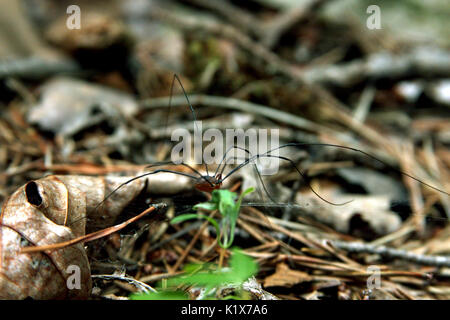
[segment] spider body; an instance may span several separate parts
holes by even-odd
[[[195,184],[195,188],[200,191],[211,193],[213,190],[220,189],[222,185],[222,174],[218,173],[220,174],[218,174],[214,176],[203,176],[203,181],[199,182]]]

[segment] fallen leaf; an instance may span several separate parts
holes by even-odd
[[[59,77],[49,81],[40,88],[42,98],[39,103],[33,106],[28,115],[28,122],[37,124],[42,128],[46,130],[65,135],[70,135],[76,133],[85,128],[102,121],[105,120],[105,115],[111,116],[115,114],[119,118],[121,114],[129,116],[135,113],[138,108],[137,103],[132,96],[122,92],[107,87],[73,79]]]
[[[276,272],[269,276],[264,279],[264,287],[286,287],[290,288],[297,284],[304,282],[312,281],[313,278],[305,272],[290,269],[287,265],[283,263],[279,263],[276,268]]]

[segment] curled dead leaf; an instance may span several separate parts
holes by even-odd
[[[128,116],[134,114],[138,109],[137,103],[133,97],[127,93],[104,86],[83,81],[64,77],[57,77],[48,81],[38,89],[41,93],[41,98],[39,102],[31,108],[27,116],[29,122],[37,125],[41,128],[52,132],[68,136],[76,133],[86,128],[102,121],[106,119],[106,114],[119,116],[124,115]]]
[[[285,263],[279,263],[276,267],[276,272],[269,276],[264,279],[264,287],[286,287],[290,288],[299,283],[304,282],[312,281],[313,278],[305,272],[290,269]]]
[[[329,193],[323,188],[322,193],[329,200],[336,203],[350,201],[344,206],[337,206],[323,202],[313,194],[309,193],[298,194],[296,198],[296,203],[309,203],[307,211],[314,209],[311,213],[317,220],[331,226],[337,231],[348,234],[353,233],[359,236],[364,236],[385,235],[393,232],[399,229],[401,225],[401,220],[399,216],[390,209],[390,197],[386,195],[369,195]],[[359,230],[353,230],[355,222],[363,225],[367,228],[362,235],[358,234]]]
[[[31,245],[42,246],[73,240],[86,234],[86,217],[95,222],[95,228],[103,228],[111,225],[124,208],[137,196],[144,186],[144,181],[138,181],[124,186],[107,199],[103,206],[96,207],[108,194],[128,179],[123,177],[49,176],[45,178],[30,182],[17,190],[3,205],[0,224],[0,299],[24,299],[28,297],[35,299],[83,299],[89,296],[92,285],[88,258],[81,242],[56,250],[42,252],[20,253],[23,248]],[[79,270],[80,288],[69,289],[68,283],[73,272],[74,266]]]

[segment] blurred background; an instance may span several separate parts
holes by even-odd
[[[338,203],[354,198],[353,205],[344,212],[317,199],[306,186],[298,183],[298,177],[289,166],[268,181],[271,193],[281,202],[308,202],[312,207],[299,210],[314,220],[300,220],[307,225],[322,224],[332,229],[319,228],[321,237],[339,237],[333,231],[364,241],[382,240],[378,243],[417,249],[420,253],[441,254],[450,252],[448,220],[450,213],[450,197],[399,174],[392,167],[405,171],[442,190],[450,190],[450,4],[447,0],[422,1],[418,0],[377,1],[355,0],[255,0],[237,1],[203,0],[164,1],[148,0],[98,1],[0,0],[0,204],[22,183],[51,173],[100,175],[126,171],[135,172],[147,164],[169,159],[170,153],[170,131],[165,127],[173,73],[178,74],[205,128],[280,128],[280,143],[334,143],[364,150],[387,162],[389,167],[355,152],[319,147],[293,148],[282,153],[307,171],[311,184],[323,197]],[[180,86],[176,83],[169,124],[193,129],[192,115],[186,105]],[[254,177],[244,171],[233,178],[244,186],[255,184]],[[297,216],[271,208],[270,214],[285,220],[298,220]],[[80,8],[80,28],[69,29],[76,22],[75,11],[67,11],[72,4]],[[420,296],[439,298],[449,293],[423,291]],[[273,264],[268,263],[263,273],[269,274]],[[367,10],[374,4],[380,11]]]

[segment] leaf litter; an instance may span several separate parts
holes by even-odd
[[[389,53],[377,52],[355,33],[344,34],[345,44],[322,56],[322,49],[335,45],[327,42],[330,29],[338,30],[336,22],[317,18],[322,4],[309,9],[311,20],[301,18],[286,28],[274,29],[269,39],[264,39],[257,27],[237,28],[217,9],[206,6],[207,15],[191,6],[189,11],[177,4],[154,4],[149,12],[124,9],[132,4],[112,4],[111,9],[123,10],[129,19],[139,14],[141,27],[151,31],[154,25],[170,29],[172,37],[154,38],[121,29],[119,40],[95,42],[99,32],[116,35],[111,12],[92,5],[85,9],[107,17],[92,19],[92,25],[74,38],[54,37],[52,50],[65,53],[81,73],[67,76],[64,81],[51,75],[67,71],[67,65],[56,59],[51,70],[45,56],[40,56],[47,64],[26,63],[18,54],[16,65],[2,73],[2,80],[15,76],[15,81],[4,83],[0,123],[0,199],[2,203],[2,238],[28,245],[31,239],[21,239],[7,227],[10,195],[23,196],[26,189],[52,179],[42,177],[54,174],[73,175],[64,185],[46,193],[49,203],[61,205],[65,188],[86,188],[86,181],[96,181],[77,195],[77,204],[100,202],[105,195],[100,176],[137,176],[146,165],[168,159],[171,153],[165,125],[171,77],[177,71],[189,92],[189,97],[205,126],[217,127],[217,121],[229,121],[229,107],[247,116],[246,126],[254,128],[280,127],[287,142],[336,143],[364,150],[442,190],[449,190],[448,140],[446,136],[447,106],[442,78],[448,77],[447,69],[424,63],[418,55],[425,50],[422,45],[413,50],[396,52],[384,42],[380,46]],[[289,156],[308,173],[311,185],[326,199],[338,203],[353,200],[347,207],[330,205],[320,200],[304,185],[295,185],[299,177],[286,165],[277,176],[264,181],[271,194],[280,199],[275,204],[264,198],[261,205],[242,205],[237,222],[234,243],[258,263],[259,270],[250,286],[260,293],[252,298],[273,296],[286,299],[448,299],[449,198],[362,156],[349,152],[305,147],[298,158],[293,150]],[[43,215],[55,220],[55,232],[64,236],[58,241],[43,241],[45,220],[35,213],[34,198],[19,202],[19,208],[32,214],[32,223],[15,221],[11,224],[33,227],[42,244],[56,243],[123,222],[141,212],[151,204],[168,203],[167,217],[155,222],[149,217],[144,217],[115,234],[86,244],[87,250],[80,244],[66,248],[81,255],[80,263],[96,276],[83,282],[94,286],[83,291],[82,298],[103,299],[122,299],[162,280],[176,276],[186,264],[217,261],[223,253],[226,266],[230,254],[217,249],[216,229],[188,220],[179,225],[168,225],[168,218],[191,211],[195,204],[208,200],[208,195],[193,191],[192,181],[177,175],[159,173],[139,182],[132,193],[121,191],[113,197],[113,207],[120,211],[120,201],[127,201],[126,210],[116,219],[80,219],[91,231],[65,227],[65,223],[89,210],[74,208],[75,215],[54,216],[50,209],[43,210]],[[63,249],[39,254],[40,263],[27,254],[13,263],[22,263],[31,273],[37,265],[40,279],[64,269]],[[421,74],[412,74],[402,65],[414,65],[436,82],[412,100],[398,95],[397,84],[412,77],[421,82]],[[35,292],[25,284],[16,298],[77,298],[61,291],[63,279],[50,285],[42,279],[43,289]],[[241,192],[257,182],[251,172],[236,172],[224,186]],[[276,19],[278,14],[259,1],[256,10],[269,15],[254,15],[246,9],[230,5],[252,21]],[[41,10],[30,18],[23,16],[18,19],[40,19],[55,32],[67,32],[61,22]],[[174,107],[170,115],[171,123],[191,123],[191,115],[184,109]],[[373,265],[380,269],[381,288],[366,290]],[[357,102],[367,84],[375,90],[369,105]],[[382,71],[370,65],[378,56],[396,65],[382,64]],[[436,45],[432,52],[445,62],[449,55]],[[411,120],[411,127],[401,125],[392,114]],[[173,96],[174,105],[186,105],[185,96]],[[134,37],[136,47],[123,40],[123,34]],[[340,70],[340,78],[329,77],[329,70]],[[172,41],[177,54],[166,56]],[[60,250],[54,266],[48,260]],[[168,166],[173,170],[187,172],[182,166]],[[2,248],[2,253],[13,253],[18,249]],[[295,62],[303,51],[303,62]],[[387,36],[392,43],[403,41]],[[126,21],[119,28],[128,28]]]

